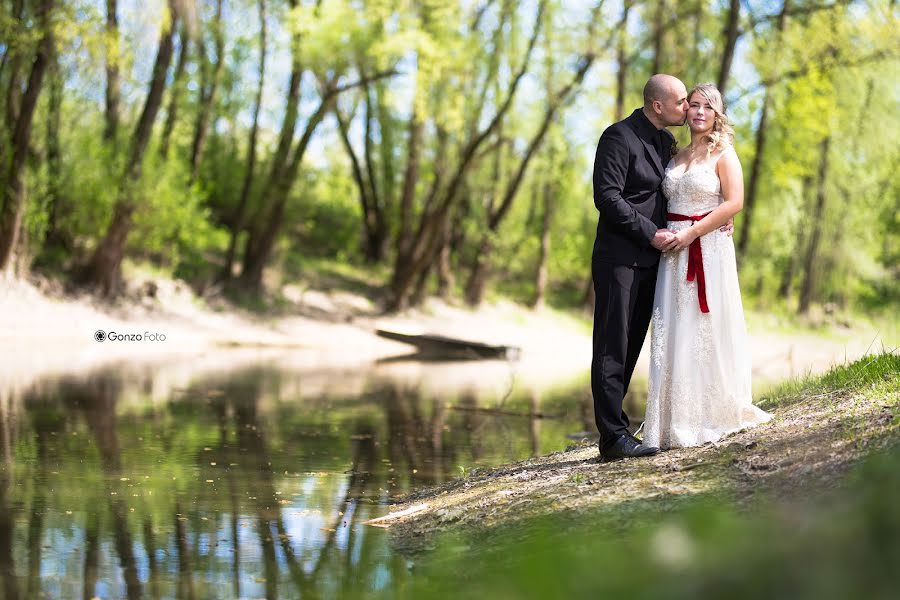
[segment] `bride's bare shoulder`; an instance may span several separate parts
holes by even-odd
[[[733,144],[729,143],[715,155],[713,155],[713,159],[717,162],[722,158],[726,158],[732,160],[739,158]]]

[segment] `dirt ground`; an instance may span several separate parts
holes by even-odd
[[[761,426],[733,434],[717,442],[694,448],[668,450],[650,458],[627,459],[605,464],[599,463],[596,445],[577,445],[567,450],[471,475],[403,498],[385,517],[367,523],[371,525],[390,528],[395,546],[402,552],[414,553],[430,547],[437,532],[474,530],[513,524],[520,519],[557,513],[580,514],[586,511],[613,509],[626,503],[654,502],[664,506],[677,498],[709,492],[728,492],[740,503],[765,493],[784,500],[798,494],[808,497],[839,484],[841,475],[862,456],[880,447],[895,446],[900,440],[897,419],[900,397],[896,391],[885,394],[838,390],[832,393],[811,394],[789,399],[773,409],[774,419]]]

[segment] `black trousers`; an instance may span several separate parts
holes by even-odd
[[[633,267],[595,261],[592,265],[593,283],[596,297],[594,314],[591,383],[596,424],[599,431],[601,448],[606,449],[628,430],[629,420],[623,409],[623,400],[626,393],[651,320],[654,294],[658,267]]]

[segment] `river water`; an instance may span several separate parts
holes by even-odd
[[[232,598],[357,597],[397,589],[415,573],[410,560],[392,550],[389,532],[363,523],[388,512],[392,501],[403,494],[462,475],[474,468],[492,466],[562,449],[594,428],[587,375],[537,388],[519,384],[513,368],[501,363],[417,364],[409,370],[390,365],[332,371],[293,369],[276,361],[263,360],[215,369],[189,363],[144,365],[120,364],[84,373],[46,377],[18,389],[0,391],[0,435],[4,460],[0,469],[0,574],[5,598]],[[643,413],[632,397],[627,400],[631,415]]]

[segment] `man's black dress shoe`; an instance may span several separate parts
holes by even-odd
[[[648,446],[641,443],[629,434],[624,434],[617,439],[612,446],[605,450],[600,449],[600,462],[609,462],[624,458],[632,458],[650,456],[657,454],[660,450],[656,447]]]

